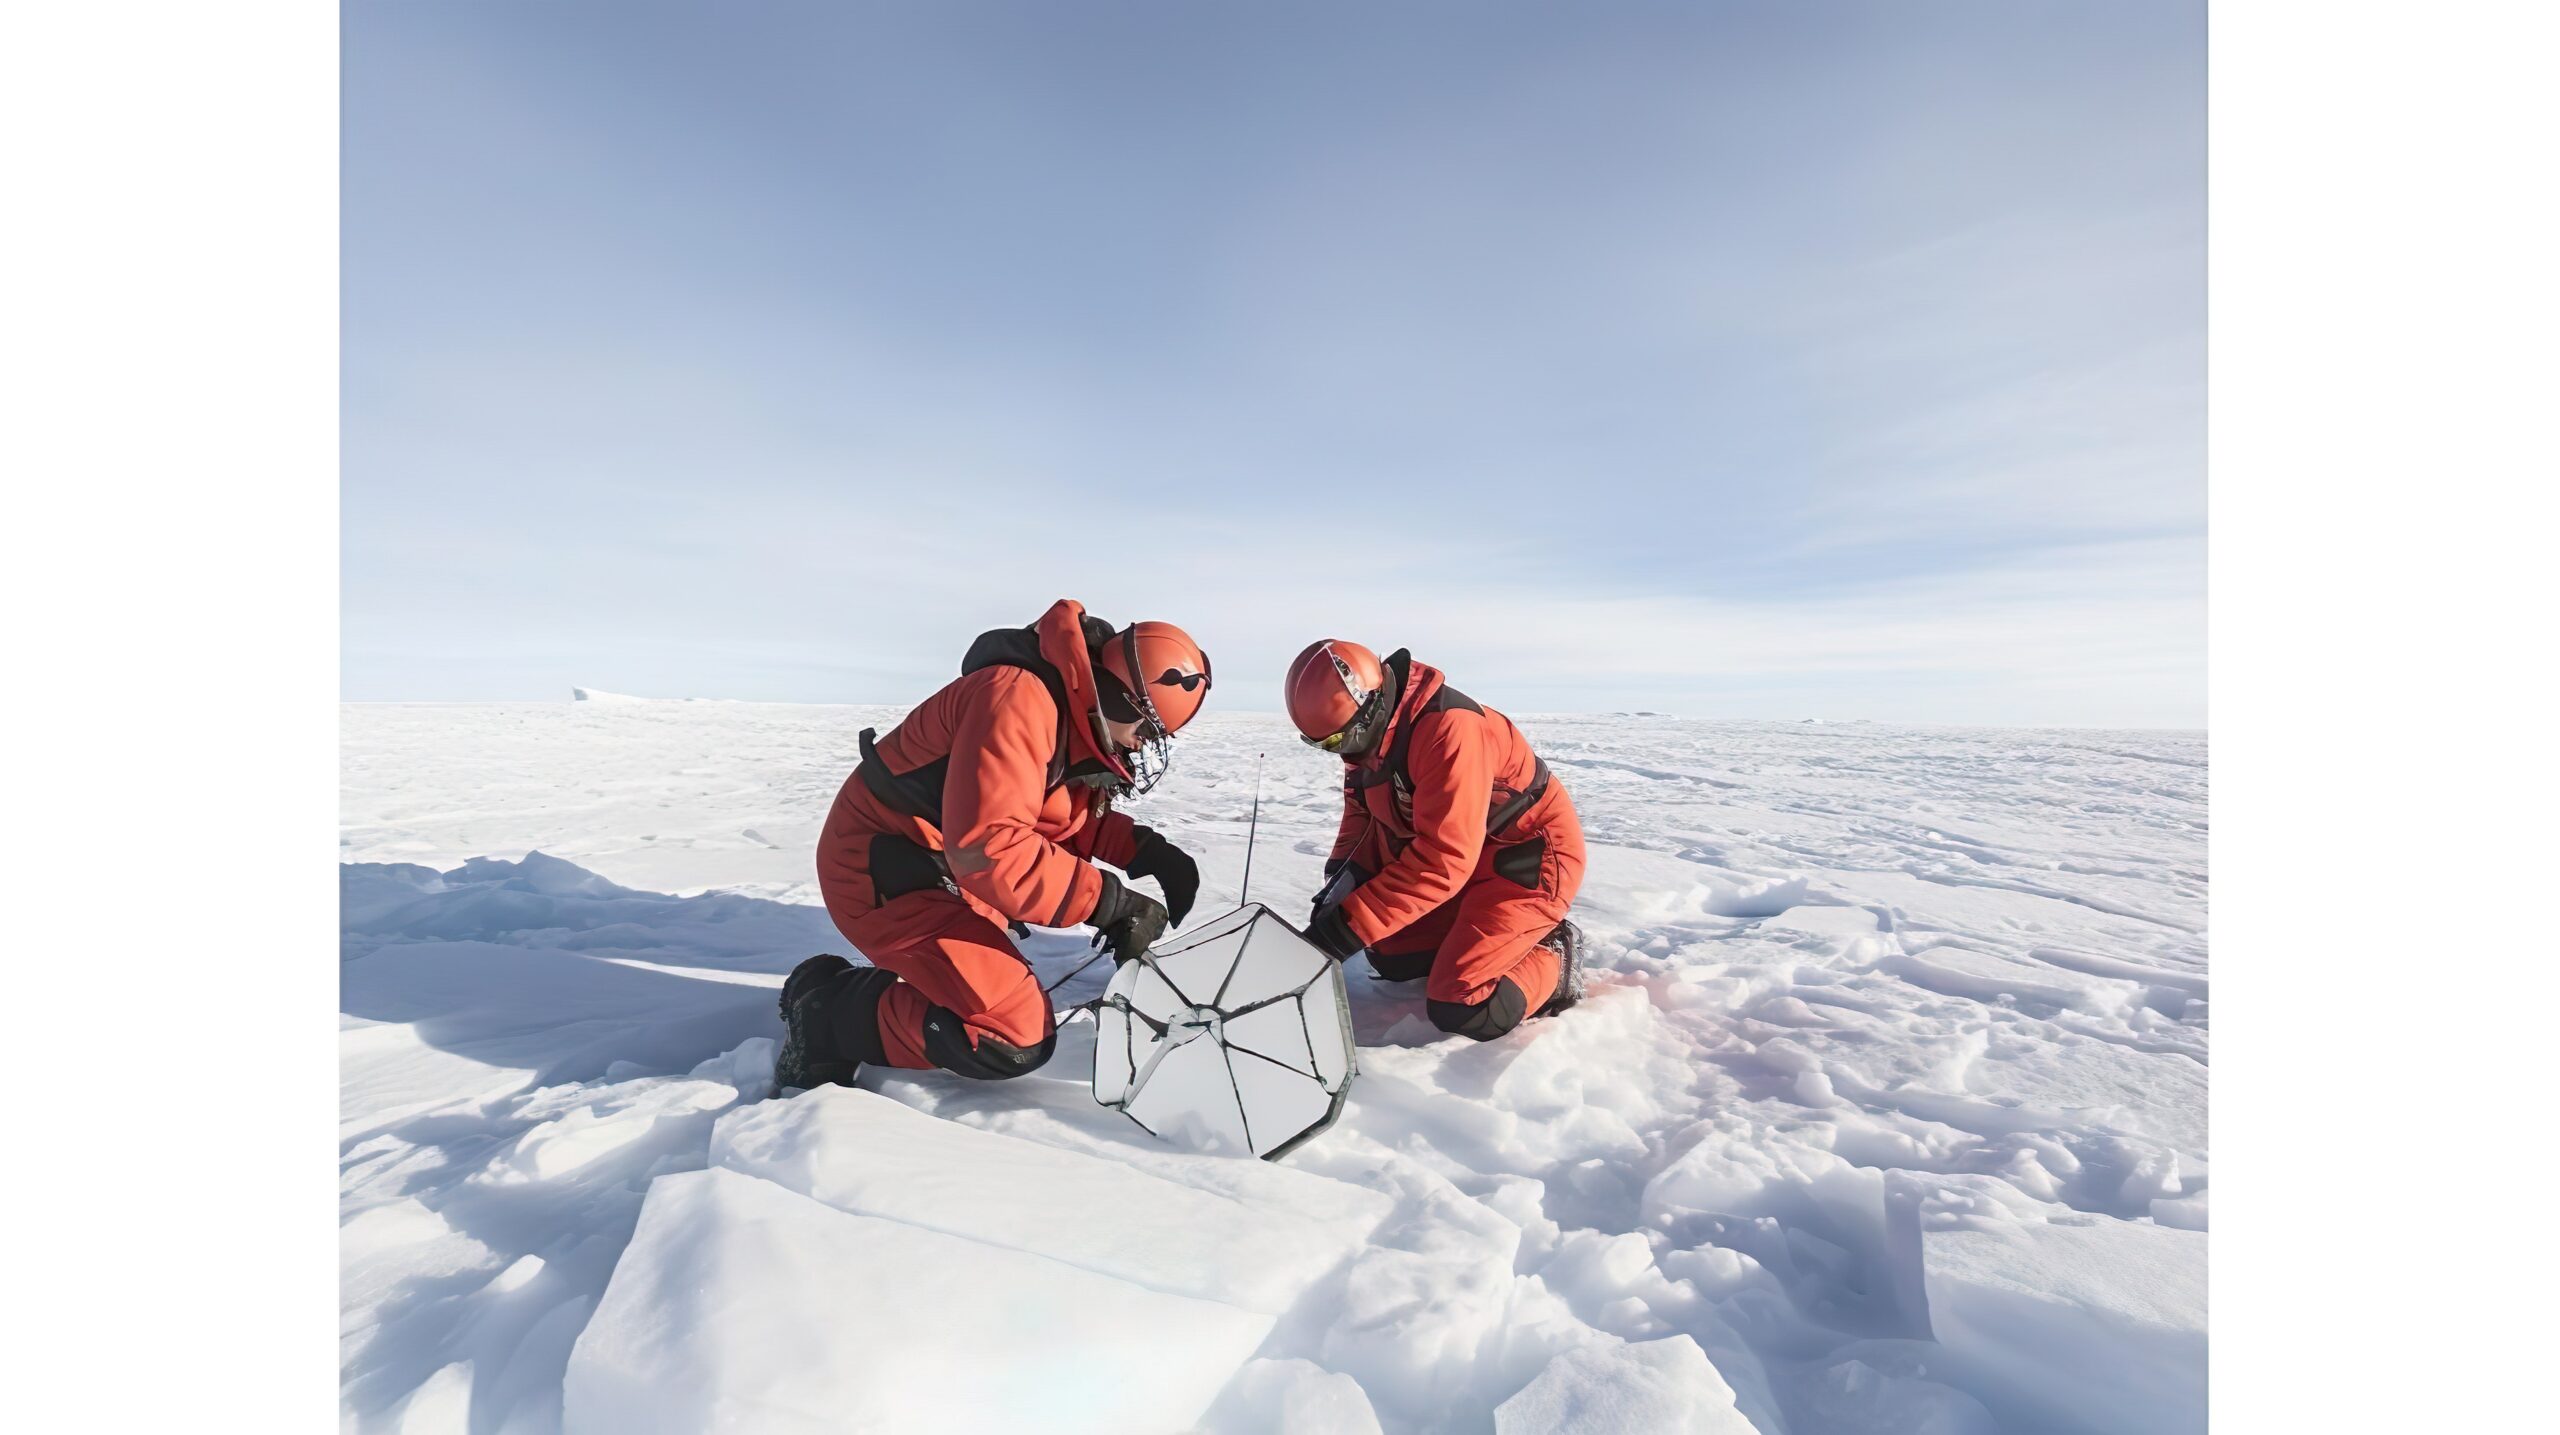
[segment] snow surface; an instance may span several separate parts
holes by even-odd
[[[1594,847],[1582,902],[1593,992],[1577,1011],[1483,1046],[1440,1034],[1410,992],[1349,971],[1362,1071],[1339,1123],[1278,1165],[1189,1153],[1156,1141],[1090,1099],[1091,1024],[1071,1024],[1045,1070],[1009,1084],[876,1071],[863,1086],[766,1103],[780,975],[808,953],[847,948],[815,903],[809,848],[863,728],[897,709],[597,700],[522,705],[351,705],[343,710],[342,1326],[344,1426],[352,1431],[1015,1428],[1264,1432],[1675,1429],[1795,1432],[2181,1431],[2203,1428],[2207,1013],[2204,740],[2199,734],[2010,731],[1548,716],[1523,722],[1575,795]],[[1286,913],[1314,887],[1338,796],[1334,770],[1267,716],[1213,714],[1179,744],[1173,776],[1133,811],[1201,856],[1204,920],[1234,902],[1258,754],[1266,754],[1255,896]],[[1026,949],[1045,979],[1083,959],[1081,934],[1037,932]]]
[[[603,1301],[578,1342],[567,1370],[566,1428],[575,1435],[699,1435],[703,1432],[988,1431],[1008,1429],[1179,1430],[1190,1426],[1270,1332],[1274,1317],[1157,1290],[1009,1247],[832,1208],[772,1183],[720,1168],[665,1176],[652,1185],[635,1233]]]
[[[1574,1350],[1555,1359],[1529,1385],[1494,1411],[1496,1435],[1620,1435],[1624,1432],[1698,1432],[1702,1435],[1750,1435],[1753,1426],[1733,1407],[1733,1395],[1695,1341],[1685,1334],[1646,1342]]]

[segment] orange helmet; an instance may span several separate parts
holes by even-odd
[[[1363,749],[1384,713],[1388,683],[1386,671],[1374,652],[1356,642],[1328,638],[1310,645],[1293,661],[1285,681],[1284,696],[1289,715],[1308,743],[1338,752]]]
[[[1192,638],[1176,625],[1146,620],[1133,624],[1100,644],[1096,669],[1104,712],[1116,722],[1142,721],[1141,737],[1151,741],[1180,731],[1200,711],[1211,685],[1210,661]]]

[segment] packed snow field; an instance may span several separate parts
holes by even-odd
[[[1593,851],[1577,914],[1588,935],[1591,995],[1578,1009],[1482,1046],[1435,1030],[1412,992],[1349,971],[1361,1070],[1340,1123],[1279,1164],[1194,1154],[1163,1144],[1090,1099],[1091,1022],[1071,1023],[1045,1069],[1009,1084],[877,1070],[849,1088],[766,1102],[781,975],[811,952],[850,950],[817,906],[809,850],[863,728],[898,709],[597,700],[550,705],[351,705],[343,710],[342,1325],[344,1427],[357,1431],[1204,1430],[1214,1432],[2171,1432],[2204,1428],[2207,1183],[2206,740],[2199,734],[1932,729],[1587,716],[1522,721],[1578,804]],[[1200,922],[1235,905],[1258,755],[1265,754],[1254,898],[1299,919],[1338,814],[1338,764],[1297,744],[1278,717],[1211,714],[1178,744],[1172,776],[1131,811],[1201,857]],[[1046,982],[1086,955],[1081,933],[1037,932],[1025,948]],[[1062,1003],[1099,990],[1106,962],[1061,989]]]

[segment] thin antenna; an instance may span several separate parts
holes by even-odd
[[[1249,904],[1250,877],[1255,842],[1258,831],[1259,799],[1262,765],[1265,754],[1257,753],[1254,794],[1249,824],[1248,845],[1239,897],[1239,908]]]

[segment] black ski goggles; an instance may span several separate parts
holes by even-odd
[[[1368,696],[1350,721],[1340,730],[1322,737],[1302,737],[1302,741],[1324,751],[1338,754],[1363,752],[1369,747],[1385,714],[1387,685],[1383,685]]]
[[[1146,700],[1143,694],[1133,695],[1113,674],[1105,670],[1096,672],[1096,683],[1100,705],[1105,717],[1114,723],[1135,723],[1139,741],[1143,743],[1158,741],[1169,737],[1151,701]]]

